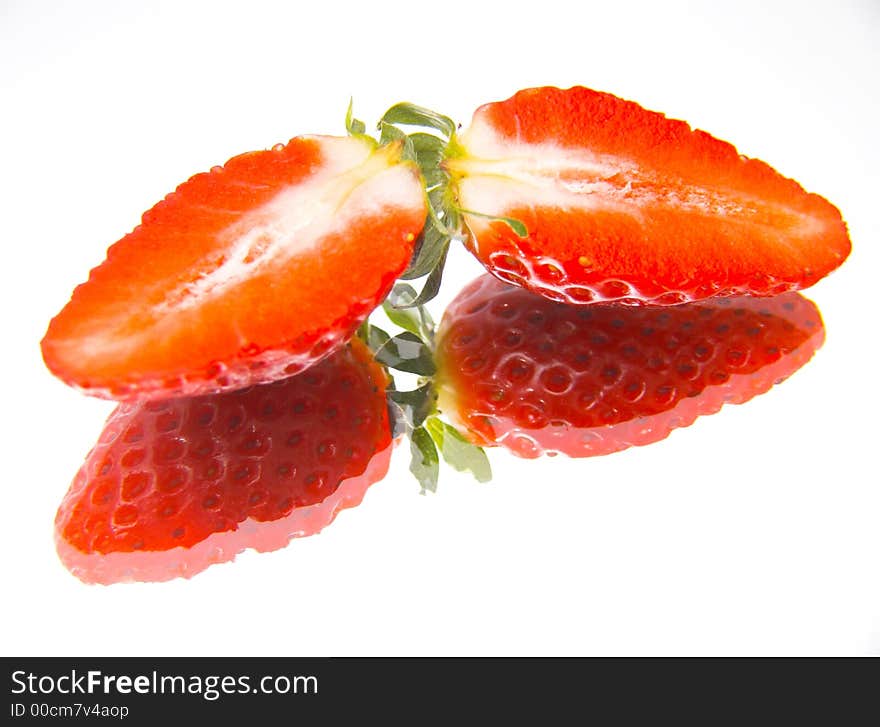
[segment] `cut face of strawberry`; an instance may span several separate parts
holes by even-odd
[[[690,425],[697,416],[714,413],[725,403],[743,403],[781,381],[807,362],[825,338],[820,314],[811,302],[794,292],[770,298],[729,297],[671,307],[596,304],[586,309],[557,303],[486,275],[469,284],[447,309],[436,338],[440,408],[478,444],[504,446],[519,456],[533,458],[545,453],[563,453],[573,457],[600,455],[664,439],[672,429]]]
[[[297,137],[284,146],[234,157],[224,166],[193,177],[143,216],[142,224],[110,248],[106,259],[73,294],[71,300],[52,322],[42,343],[43,357],[51,371],[68,383],[96,396],[126,400],[186,395],[234,389],[291,375],[314,363],[350,337],[359,324],[379,304],[408,263],[426,216],[423,186],[416,164],[402,160],[399,142],[380,147],[370,138]]]
[[[367,488],[386,474],[392,447],[384,391],[388,378],[359,339],[355,339],[302,374],[274,383],[216,395],[120,405],[110,417],[99,441],[76,476],[56,515],[56,542],[61,561],[84,582],[159,581],[194,575],[214,563],[228,561],[247,547],[266,552],[286,546],[291,538],[315,534],[331,522],[339,510],[359,504]]]
[[[720,295],[772,295],[809,286],[842,264],[851,249],[846,227],[837,209],[821,197],[807,192],[760,161],[740,156],[732,145],[615,96],[580,87],[567,90],[540,88],[521,91],[507,101],[481,106],[446,160],[457,205],[463,209],[472,252],[497,277],[559,301],[577,304],[616,300],[672,304]],[[527,227],[527,237],[520,238],[500,217],[517,219]]]

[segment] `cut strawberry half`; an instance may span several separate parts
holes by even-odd
[[[768,298],[746,297],[719,298],[672,307],[596,304],[588,308],[559,304],[486,275],[469,284],[447,309],[437,335],[437,378],[441,410],[479,445],[501,445],[519,456],[533,458],[545,453],[562,453],[574,457],[600,455],[661,440],[676,428],[690,425],[699,416],[717,412],[724,403],[742,403],[764,392],[805,364],[825,339],[820,313],[812,303],[795,292]]]
[[[85,582],[106,584],[124,581],[159,581],[192,576],[212,564],[230,560],[247,547],[266,552],[286,546],[291,538],[315,534],[331,522],[339,510],[359,504],[367,488],[386,474],[392,447],[385,393],[388,377],[359,340],[355,339],[302,374],[269,384],[221,394],[181,399],[121,404],[109,418],[99,440],[75,478],[56,515],[56,545],[61,560],[72,573]]]
[[[110,248],[106,259],[73,294],[69,303],[51,323],[41,346],[46,364],[58,377],[90,394],[124,400],[229,390],[293,374],[316,362],[346,339],[381,301],[409,261],[425,219],[424,188],[416,164],[402,159],[399,141],[381,147],[364,135],[349,137],[297,137],[284,146],[234,157],[224,166],[193,177],[143,216],[142,224]]]
[[[614,300],[668,304],[734,294],[770,295],[810,286],[840,265],[851,250],[847,230],[836,207],[757,160],[744,157],[731,145],[685,124],[611,95],[576,86],[570,89],[540,88],[521,91],[507,101],[487,104],[476,111],[471,126],[451,145],[445,165],[450,174],[454,204],[464,212],[469,247],[488,270],[505,281],[521,285],[554,300],[577,304]],[[499,218],[517,219],[527,230],[525,237]]]

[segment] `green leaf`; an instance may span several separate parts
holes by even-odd
[[[420,427],[412,431],[410,438],[410,448],[412,457],[409,469],[419,482],[423,493],[427,491],[436,492],[439,473],[439,458],[436,447],[431,437],[424,427]]]
[[[446,142],[442,139],[432,134],[421,132],[417,132],[410,135],[411,140],[415,151],[420,158],[423,156],[436,159],[438,163],[443,159]]]
[[[424,304],[436,296],[439,285],[439,280],[434,281],[435,275],[433,270],[421,293],[417,295],[414,288],[406,283],[395,283],[381,307],[391,322],[410,332],[414,333],[426,343],[431,344],[434,340],[434,321]],[[426,290],[430,284],[432,290]],[[442,275],[442,261],[440,265]]]
[[[430,222],[430,218],[428,218],[419,235],[415,241],[413,254],[407,267],[401,275],[399,280],[409,280],[422,276],[418,275],[412,276],[411,272],[415,267],[425,245],[426,238],[429,230],[433,228]]]
[[[526,238],[529,234],[527,226],[521,221],[515,218],[503,217],[497,217],[498,220],[505,223],[521,238]]]
[[[365,334],[362,338],[370,349],[374,354],[384,346],[390,339],[390,335],[383,330],[367,322]]]
[[[436,129],[448,138],[452,136],[456,129],[456,123],[449,118],[423,107],[408,103],[400,103],[391,107],[383,116],[380,123],[397,124],[426,127]]]
[[[494,221],[500,221],[510,226],[517,236],[521,238],[528,238],[528,230],[526,225],[521,221],[514,218],[500,216],[496,216],[477,212],[471,210],[459,209],[459,213],[487,219]]]
[[[345,127],[350,135],[363,135],[366,131],[366,126],[363,121],[360,120],[353,117],[353,98],[350,98],[350,100],[345,118]]]
[[[458,471],[470,471],[478,482],[488,482],[492,476],[490,463],[483,449],[467,441],[453,426],[442,421],[436,417],[432,417],[427,420],[426,427],[432,438],[440,450],[445,461]]]
[[[368,345],[369,329],[370,325],[368,320],[365,320],[357,329],[355,335],[362,341]]]
[[[459,235],[460,229],[460,215],[458,209],[453,206],[449,199],[449,190],[447,185],[441,185],[427,191],[428,202],[429,222],[435,224],[440,231],[451,236]]]
[[[446,211],[446,200],[447,190],[442,187],[436,187],[428,192],[428,200],[434,210]]]
[[[423,317],[428,315],[426,310],[422,307],[435,297],[439,291],[441,284],[448,248],[448,244],[443,250],[440,259],[431,271],[421,291],[412,303],[413,306],[417,306],[420,313]],[[425,339],[429,342],[433,342],[433,335],[434,327],[432,322],[429,331],[430,335]]]
[[[431,188],[449,183],[449,174],[441,167],[444,157],[445,141],[431,134],[418,132],[409,135],[416,157],[417,162],[424,178],[427,187]]]
[[[389,397],[390,391],[386,389],[386,401],[388,412],[392,439],[408,434],[412,430],[408,415],[403,406]]]
[[[415,289],[407,283],[397,282],[383,304],[383,309],[391,321],[402,328],[416,334],[426,343],[430,343],[433,339],[435,324],[429,312],[422,306],[424,291],[417,295]]]
[[[407,135],[402,131],[396,127],[387,123],[381,122],[378,127],[380,131],[380,144],[386,144],[396,140],[403,140]]]
[[[396,325],[422,338],[421,331],[421,322],[417,311],[410,308],[395,308],[387,302],[383,304],[383,309],[390,320]]]
[[[421,242],[408,267],[400,277],[404,280],[413,280],[427,275],[436,268],[448,248],[451,240],[450,236],[440,232],[434,225],[428,224],[424,231]]]
[[[418,162],[427,189],[429,189],[448,184],[449,176],[442,168],[434,166],[430,164],[424,164],[421,157]]]
[[[448,220],[445,209],[442,204],[435,201],[436,197],[444,191],[441,189],[436,189],[431,192],[426,193],[427,210],[429,215],[428,224],[433,225],[441,233],[450,237],[458,234],[457,225],[452,227],[447,224]],[[439,215],[442,211],[444,215],[442,221]]]
[[[402,158],[413,161],[418,163],[418,159],[412,143],[408,135],[395,127],[384,122],[380,122],[379,127],[381,132],[380,139],[380,145],[384,145],[396,141],[401,141],[403,145]]]
[[[398,282],[394,284],[386,299],[387,303],[395,308],[410,308],[417,295],[415,290],[410,284]]]
[[[411,327],[412,323],[406,324],[402,321],[398,322],[391,317],[392,314],[397,315],[401,312],[420,306],[419,301],[420,296],[412,286],[404,282],[396,282],[384,302],[383,307],[391,308],[393,313],[388,316],[398,325],[417,334],[429,330],[433,330],[434,322],[427,310],[421,310],[417,311],[419,319],[415,322],[418,330]]]
[[[387,392],[387,398],[396,404],[404,417],[409,429],[419,428],[436,408],[436,395],[430,382],[414,390],[410,391],[402,391],[392,390]]]
[[[390,294],[388,299],[383,304],[383,310],[391,321],[396,325],[422,338],[422,322],[418,312],[410,306],[395,307],[390,301]]]
[[[423,376],[431,376],[435,373],[436,369],[430,348],[414,333],[407,331],[387,340],[382,347],[375,351],[375,359],[390,368]]]

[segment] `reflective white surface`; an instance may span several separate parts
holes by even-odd
[[[255,2],[247,3],[4,3],[0,25],[0,79],[6,112],[0,118],[0,197],[3,201],[4,416],[2,552],[6,583],[0,639],[7,655],[165,654],[169,655],[516,654],[880,654],[880,487],[876,451],[878,408],[876,282],[880,271],[878,205],[878,5],[870,0],[829,5],[794,3],[523,3],[516,7],[451,0],[435,7],[388,0],[377,14],[340,3]],[[810,364],[772,392],[673,433],[667,441],[592,460],[545,459],[529,463],[493,452],[494,482],[484,486],[444,469],[438,496],[420,497],[399,448],[388,477],[323,533],[267,555],[249,553],[186,582],[108,587],[86,587],[65,571],[53,551],[52,524],[56,507],[113,405],[83,397],[49,376],[37,347],[47,324],[112,243],[137,224],[140,214],[185,179],[248,149],[266,148],[301,133],[343,134],[346,104],[353,95],[356,115],[372,123],[394,102],[407,100],[433,108],[466,124],[474,108],[528,86],[585,84],[631,99],[728,140],[838,205],[850,227],[854,251],[844,267],[806,293],[823,311],[828,340]],[[482,269],[460,248],[454,252],[435,312]]]

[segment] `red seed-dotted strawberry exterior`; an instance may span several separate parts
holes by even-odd
[[[557,303],[486,275],[469,284],[446,310],[437,338],[438,383],[441,409],[479,445],[502,445],[521,457],[533,458],[545,453],[562,453],[574,457],[600,455],[661,440],[673,429],[690,425],[698,416],[717,412],[724,403],[742,403],[764,392],[805,364],[825,339],[820,313],[812,303],[795,292],[767,298],[727,297],[670,307],[647,306],[637,307],[606,303],[578,307]]]
[[[302,374],[275,382],[226,393],[190,398],[120,404],[110,417],[99,440],[75,478],[58,511],[55,525],[57,550],[65,566],[84,582],[158,581],[191,576],[214,563],[227,561],[246,548],[267,551],[283,547],[294,537],[315,534],[332,521],[339,510],[359,504],[368,486],[386,474],[392,445],[384,392],[388,377],[359,340],[355,339]]]
[[[202,394],[271,381],[304,370],[346,340],[384,297],[409,260],[426,216],[422,180],[414,162],[402,161],[399,143],[381,147],[364,136],[346,138],[303,136],[272,149],[244,154],[187,181],[143,216],[142,224],[108,249],[107,258],[73,294],[69,304],[52,320],[41,347],[50,371],[89,394],[123,400]]]
[[[459,207],[482,214],[521,220],[529,234],[521,240],[505,222],[466,214],[470,248],[492,274],[552,299],[577,304],[615,300],[672,304],[720,295],[771,295],[810,286],[840,265],[851,250],[847,230],[836,207],[759,161],[741,156],[731,144],[612,95],[580,87],[568,89],[540,88],[521,91],[508,100],[481,106],[446,164],[451,173]]]

